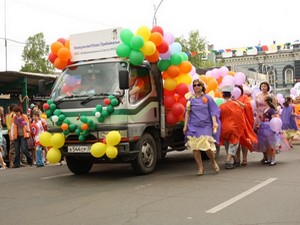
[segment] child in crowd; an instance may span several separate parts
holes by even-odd
[[[5,152],[3,147],[5,139],[3,136],[2,131],[2,127],[0,124],[0,163],[1,167],[0,170],[5,170],[7,168],[3,158],[5,156]]]

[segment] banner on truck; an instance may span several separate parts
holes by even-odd
[[[122,28],[116,28],[114,29],[110,29],[98,31],[82,33],[70,35],[70,42],[71,60],[72,62],[85,60],[105,58],[113,57],[117,57],[116,53],[116,49],[120,42],[119,35]]]

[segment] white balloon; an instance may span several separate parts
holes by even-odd
[[[101,114],[100,112],[96,112],[95,115],[96,118],[98,118],[102,115]]]
[[[59,117],[55,115],[51,117],[51,119],[55,124],[57,122],[59,118],[57,118]]]

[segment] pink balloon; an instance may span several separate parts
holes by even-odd
[[[282,120],[278,117],[275,117],[271,119],[270,122],[270,127],[272,131],[277,132],[281,131],[282,124]]]
[[[210,70],[208,70],[205,75],[207,76],[211,76],[212,71]]]
[[[196,75],[196,69],[193,65],[192,68],[192,70],[188,73],[193,76],[195,73]]]
[[[223,76],[228,75],[229,70],[228,69],[226,66],[222,66],[219,70],[219,73],[221,77],[225,77]]]
[[[226,75],[222,80],[222,86],[228,86],[226,85],[230,86],[234,86],[235,84],[234,77],[233,77],[230,75]]]
[[[175,39],[174,35],[169,32],[165,32],[163,37],[165,41],[166,40],[167,41],[170,46],[174,41]]]
[[[231,93],[232,97],[236,100],[241,96],[241,91],[238,87],[234,87]]]
[[[246,78],[245,74],[241,72],[237,72],[234,77],[235,83],[237,85],[241,85],[245,82],[245,78]]]
[[[219,70],[220,69],[214,68],[211,72],[211,76],[215,78],[216,79],[218,79],[220,77]]]
[[[165,59],[165,60],[170,58],[171,57],[171,53],[169,49],[166,53],[160,53],[160,57],[161,59]]]

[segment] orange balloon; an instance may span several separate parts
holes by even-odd
[[[158,46],[162,43],[163,39],[163,37],[161,33],[157,32],[152,32],[154,33],[151,33],[149,40],[153,42],[156,46]]]
[[[59,58],[56,58],[54,62],[54,64],[55,68],[63,70],[68,64],[68,61],[64,61]]]
[[[149,56],[145,56],[145,57],[148,61],[153,63],[158,61],[159,59],[159,53],[157,49],[154,54]]]
[[[63,131],[68,130],[68,124],[67,123],[63,123],[61,126],[61,128]]]
[[[215,79],[211,79],[208,81],[207,88],[209,88],[211,90],[216,90],[218,86],[218,83],[216,79],[214,78]]]
[[[88,130],[89,127],[87,123],[83,123],[81,126],[81,129],[84,130]]]
[[[235,72],[233,71],[229,71],[228,73],[229,75],[234,76],[235,74]]]
[[[66,48],[70,49],[70,40],[66,40],[65,45]]]
[[[60,42],[57,41],[51,44],[51,52],[57,56],[58,56],[58,52],[60,48],[64,47],[64,45]]]
[[[220,76],[217,80],[219,85],[220,83],[221,85],[223,77]]]
[[[162,72],[162,79],[164,80],[168,78],[169,78],[169,73],[168,75],[167,71],[163,71],[165,72]]]
[[[214,94],[216,98],[222,98],[223,97],[221,92],[215,91],[214,90]]]
[[[178,76],[180,74],[180,70],[178,66],[174,65],[172,65],[168,67],[167,72],[169,76],[170,77],[174,78]]]
[[[201,80],[206,84],[208,83],[208,77],[205,75],[200,75],[199,78]]]
[[[71,53],[69,49],[65,47],[63,47],[59,49],[58,53],[58,57],[63,61],[68,61],[71,57]]]
[[[179,66],[180,72],[183,73],[189,73],[192,69],[192,64],[188,61],[182,61],[180,65]]]

